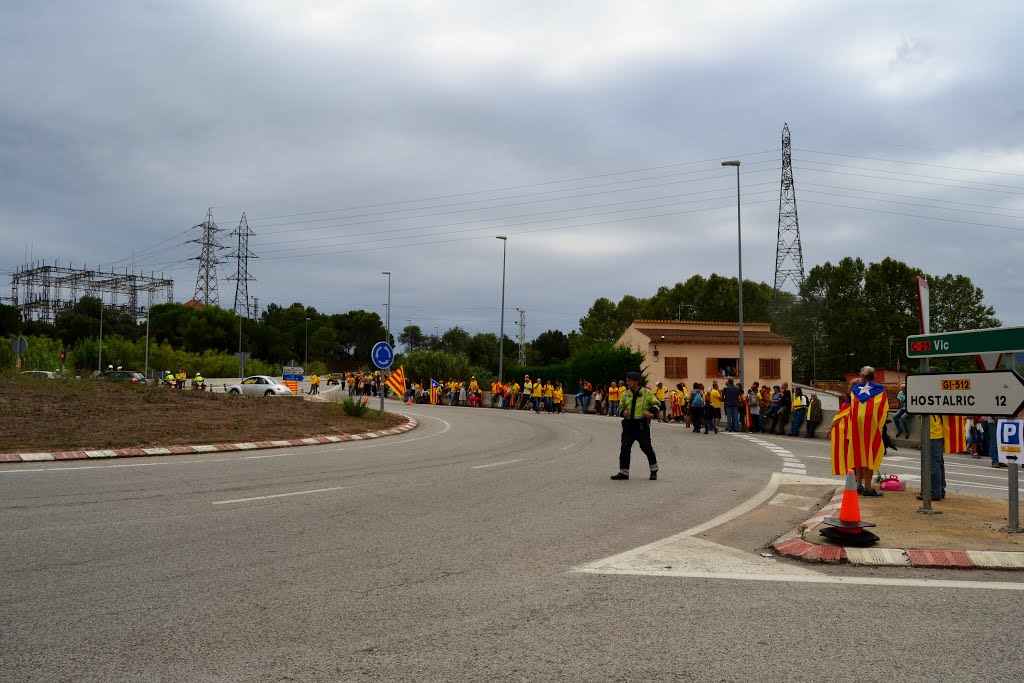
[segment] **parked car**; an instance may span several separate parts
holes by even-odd
[[[32,371],[23,371],[18,374],[20,375],[35,379],[59,379],[60,377],[59,373],[48,371],[34,370]]]
[[[254,396],[289,396],[293,395],[290,389],[284,385],[277,379],[269,376],[251,376],[246,378],[240,383],[232,385],[228,388],[228,392],[235,395]]]
[[[137,383],[146,383],[146,378],[144,374],[136,371],[115,370],[105,372],[101,374],[100,378],[104,380]]]

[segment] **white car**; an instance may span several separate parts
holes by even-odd
[[[269,396],[282,395],[289,396],[293,395],[290,389],[284,385],[277,379],[269,376],[251,376],[244,379],[241,383],[233,385],[228,388],[228,392],[235,395],[254,396]]]

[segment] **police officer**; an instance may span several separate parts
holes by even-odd
[[[619,396],[619,414],[623,417],[620,455],[619,460],[619,472],[611,477],[612,480],[628,480],[632,445],[638,441],[641,451],[647,456],[650,468],[650,480],[657,480],[658,465],[655,453],[651,444],[650,429],[650,420],[658,415],[659,403],[654,393],[641,387],[642,376],[637,372],[628,372],[627,377],[627,390]]]

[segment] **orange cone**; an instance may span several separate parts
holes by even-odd
[[[851,468],[848,472],[838,518],[833,517],[825,519],[824,524],[828,526],[819,532],[828,539],[841,545],[866,546],[875,544],[880,540],[876,534],[865,530],[866,527],[875,527],[875,523],[865,522],[861,518],[855,473]]]
[[[413,403],[412,398],[409,398],[405,404],[410,406],[414,404]]]

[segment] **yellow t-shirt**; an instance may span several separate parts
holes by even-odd
[[[554,388],[552,384],[548,384],[544,386],[543,393],[544,398],[553,398],[554,392]]]
[[[710,392],[710,403],[713,408],[722,408],[723,406],[722,396],[719,390],[713,388]]]
[[[665,397],[665,389],[662,385],[662,387],[657,387],[655,391],[656,398],[660,401],[664,401]]]
[[[475,379],[470,381],[470,391],[476,392],[479,388],[478,382]]]
[[[555,388],[553,391],[553,402],[559,404],[563,402],[564,394],[564,390],[561,388]]]
[[[933,416],[930,417],[929,433],[932,440],[944,441],[943,421],[941,416]]]
[[[618,401],[619,395],[619,391],[618,387],[613,385],[614,386],[609,386],[608,393],[608,401]]]
[[[533,397],[542,397],[543,386],[538,382],[533,385],[532,394]]]

